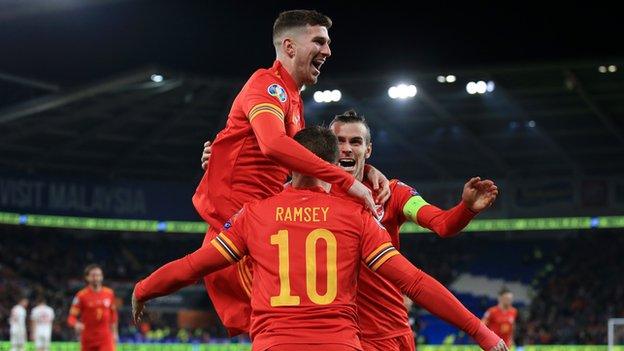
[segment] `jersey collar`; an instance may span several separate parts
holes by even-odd
[[[286,86],[286,89],[290,92],[297,92],[297,95],[299,95],[299,88],[290,74],[283,66],[279,60],[275,60],[272,68],[283,81]]]

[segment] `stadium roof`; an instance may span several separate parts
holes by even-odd
[[[554,174],[624,174],[624,140],[624,48],[620,41],[611,41],[618,32],[607,8],[579,9],[564,15],[549,10],[447,7],[428,5],[415,12],[401,11],[400,7],[350,9],[343,5],[319,2],[316,7],[334,17],[333,52],[315,89],[341,89],[344,98],[338,103],[323,105],[312,102],[312,86],[303,93],[308,124],[328,122],[334,114],[353,107],[366,116],[373,129],[374,163],[389,174],[410,180],[464,178],[474,175],[501,177]],[[0,30],[3,49],[16,54],[0,56],[0,136],[0,163],[5,170],[91,174],[107,177],[189,180],[200,175],[199,158],[202,143],[222,128],[230,103],[246,78],[257,66],[270,66],[273,53],[268,38],[273,17],[285,4],[273,2],[258,4],[116,0],[47,3],[43,0],[22,0],[0,4]],[[399,82],[413,83],[419,88],[416,98],[400,102],[388,98],[387,88]],[[493,81],[496,89],[491,94],[469,95],[465,88],[467,81]],[[458,78],[454,84],[439,83],[436,76],[452,74]],[[616,72],[599,73],[600,66],[616,66]],[[165,77],[161,83],[149,78],[156,73]]]

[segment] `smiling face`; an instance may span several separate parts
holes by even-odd
[[[347,172],[355,176],[356,179],[362,181],[363,177],[365,161],[370,157],[372,150],[372,146],[368,129],[363,123],[357,122],[347,123],[339,121],[332,123],[330,127],[338,139],[339,149],[339,166]]]
[[[291,39],[287,39],[288,50],[291,52],[293,63],[293,71],[291,73],[298,85],[312,85],[316,83],[321,72],[321,67],[325,62],[327,58],[331,56],[331,51],[329,45],[331,41],[329,37],[327,28],[319,25],[312,26],[308,25],[295,31]]]

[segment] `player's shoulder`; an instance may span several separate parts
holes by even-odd
[[[339,208],[352,213],[367,212],[366,208],[359,200],[352,197],[347,194],[343,193],[337,193],[332,192],[328,193],[319,193],[317,196],[322,199],[329,202],[336,204],[338,208]]]
[[[90,290],[89,289],[88,287],[85,287],[83,288],[77,292],[75,296],[78,298],[82,297],[88,294]]]
[[[107,294],[113,294],[114,296],[114,291],[110,287],[104,286],[102,287],[102,291],[106,293]]]
[[[283,87],[284,83],[281,77],[272,69],[264,69],[264,68],[256,71],[251,75],[247,82],[247,86],[262,86],[266,85],[266,90],[273,84],[282,85]]]
[[[389,185],[391,189],[391,191],[399,190],[403,190],[408,191],[414,196],[418,196],[419,194],[414,188],[413,186],[406,183],[398,179],[390,179],[389,181]]]

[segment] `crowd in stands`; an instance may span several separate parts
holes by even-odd
[[[0,340],[8,340],[8,313],[19,296],[26,296],[32,299],[40,295],[45,296],[57,315],[53,331],[53,340],[75,340],[74,332],[66,325],[65,320],[73,296],[83,285],[82,270],[89,262],[103,265],[106,286],[124,286],[127,292],[134,282],[169,260],[180,257],[201,245],[203,235],[189,235],[89,232],[14,226],[0,226]],[[621,255],[624,239],[615,233],[586,233],[582,236],[572,232],[569,239],[549,238],[530,241],[539,253],[519,261],[518,266],[537,265],[533,287],[535,294],[531,304],[521,309],[516,342],[521,345],[538,344],[604,344],[606,340],[606,322],[608,317],[624,317],[624,280],[620,278],[624,270],[624,260]],[[415,264],[448,286],[457,276],[485,257],[490,260],[500,246],[513,246],[515,241],[492,240],[485,236],[464,235],[457,239],[438,239],[432,235],[419,234],[402,238],[401,251]],[[203,328],[179,328],[175,311],[152,310],[144,323],[137,327],[130,322],[129,297],[118,294],[125,308],[120,309],[120,339],[127,342],[209,342],[228,336],[218,321]],[[491,301],[484,301],[482,310],[486,309]],[[509,272],[510,280],[516,272]]]

